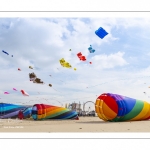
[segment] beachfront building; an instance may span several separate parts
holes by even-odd
[[[69,105],[69,107],[70,109],[75,111],[79,114],[82,112],[81,105],[80,103],[75,103],[75,102]]]
[[[95,116],[95,110],[91,110],[89,106],[89,109],[87,110],[84,109],[85,105],[85,102],[83,105],[79,102],[80,103],[74,103],[76,102],[73,103],[68,105],[68,107],[69,109],[77,112],[79,116]],[[82,108],[83,106],[83,110]]]

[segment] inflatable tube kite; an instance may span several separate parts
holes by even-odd
[[[116,94],[107,93],[103,93],[96,99],[95,108],[95,110],[99,118],[105,121],[113,121],[111,122],[120,121],[133,121],[146,120],[150,119],[150,104],[145,101],[143,101]]]
[[[24,110],[27,106],[19,105],[10,104],[4,103],[0,103],[0,118],[2,119],[13,118],[17,118],[18,116],[18,114],[20,110]]]
[[[2,119],[13,118],[17,118],[22,119],[31,118],[31,116],[34,120],[38,120],[55,119],[79,119],[78,116],[77,112],[75,111],[70,110],[66,108],[55,106],[43,104],[36,104],[32,106],[28,105],[29,106],[21,105],[17,105],[4,103],[0,103],[0,118]]]
[[[53,119],[78,119],[78,115],[76,111],[73,111],[66,108],[56,106],[41,104],[35,104],[32,109],[32,116],[34,120],[38,120]]]

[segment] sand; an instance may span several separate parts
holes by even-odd
[[[150,120],[145,121],[119,122],[105,122],[97,117],[79,117],[79,120],[50,120],[42,121],[26,120],[6,119],[1,119],[0,122],[0,132],[45,132],[55,133],[60,132],[94,132],[92,133],[101,132],[150,132]]]

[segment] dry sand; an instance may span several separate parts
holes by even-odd
[[[79,120],[49,120],[43,121],[25,120],[5,119],[1,119],[0,122],[0,132],[51,132],[55,133],[60,132],[95,132],[93,133],[100,132],[150,132],[150,120],[146,121],[142,121],[122,122],[105,122],[97,117],[80,117]]]

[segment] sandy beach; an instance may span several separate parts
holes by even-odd
[[[79,120],[50,120],[42,121],[26,120],[6,119],[1,119],[0,122],[0,132],[45,132],[47,133],[48,132],[56,133],[61,132],[95,132],[93,133],[100,132],[150,132],[150,120],[146,121],[118,122],[105,122],[97,117],[80,117]]]

